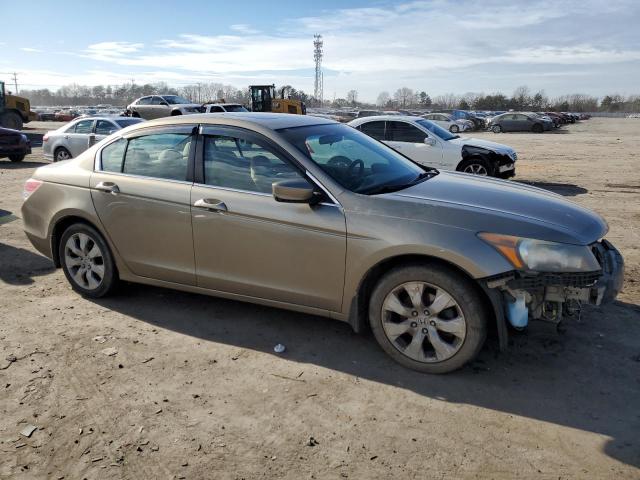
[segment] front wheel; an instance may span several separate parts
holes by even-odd
[[[491,128],[491,129],[493,132],[494,133],[501,133],[502,131],[502,127],[499,125],[493,125]]]
[[[493,173],[493,169],[487,161],[481,158],[472,158],[462,162],[458,167],[458,171],[465,173],[484,176],[491,176]]]
[[[540,124],[534,124],[532,128],[532,131],[535,133],[543,133],[544,129],[544,127]]]
[[[481,297],[471,281],[456,271],[439,265],[397,267],[387,273],[376,286],[370,299],[369,312],[370,323],[375,337],[382,348],[395,360],[406,367],[426,373],[447,373],[458,369],[476,357],[486,338],[487,320]]]
[[[451,125],[450,128],[450,132],[455,134],[459,132],[459,126],[457,125]]]
[[[20,162],[24,160],[26,156],[25,154],[22,154],[18,155],[10,155],[9,158],[11,162]]]
[[[96,298],[104,297],[113,291],[117,285],[118,281],[116,266],[108,246],[100,233],[91,226],[81,223],[71,225],[65,230],[60,240],[58,251],[64,274],[74,290],[87,297]]]

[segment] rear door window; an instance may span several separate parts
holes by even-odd
[[[402,122],[391,121],[387,122],[386,137],[388,141],[392,141],[412,143],[423,143],[427,135],[422,131],[416,127],[408,123]]]
[[[190,134],[176,133],[159,133],[130,139],[125,155],[123,173],[161,179],[179,180],[186,181],[189,152],[192,138]]]

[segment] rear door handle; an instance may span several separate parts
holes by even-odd
[[[120,191],[118,185],[112,182],[99,182],[95,187],[95,189],[106,193],[118,194]]]
[[[220,212],[224,212],[228,211],[227,207],[225,203],[219,200],[215,199],[198,199],[193,205],[194,207],[204,209],[211,211]]]

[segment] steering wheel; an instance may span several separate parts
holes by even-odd
[[[346,157],[341,155],[337,155],[328,160],[327,164],[332,166],[349,168],[350,167],[352,163],[350,159]]]
[[[356,176],[356,167],[360,167],[357,173],[358,178],[363,176],[365,171],[365,167],[364,162],[360,159],[356,159],[349,165],[348,170],[348,174],[351,176]]]

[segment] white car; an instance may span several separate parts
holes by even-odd
[[[249,112],[243,105],[236,103],[214,103],[210,104],[204,104],[205,113],[213,113],[236,112]]]
[[[480,175],[508,178],[515,175],[516,152],[510,147],[498,143],[472,138],[462,138],[421,117],[411,116],[378,116],[355,119],[347,124],[384,143],[419,164],[440,169],[458,171]]]
[[[443,113],[431,113],[423,115],[424,118],[433,122],[452,133],[458,133],[473,130],[474,126],[473,121],[460,119],[460,120],[454,119],[451,115]]]

